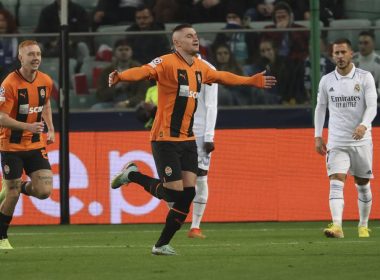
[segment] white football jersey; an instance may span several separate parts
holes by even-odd
[[[353,66],[352,70],[345,76],[340,75],[336,70],[322,77],[319,87],[317,102],[317,107],[327,106],[329,110],[328,137],[328,143],[327,147],[330,148],[337,146],[358,146],[363,145],[371,141],[371,123],[376,115],[377,105],[377,94],[374,79],[370,72],[357,68]],[[367,128],[365,135],[361,140],[354,140],[352,136],[355,129],[359,124],[364,124]],[[317,122],[319,112],[316,111],[316,117],[315,136],[321,136],[322,132],[324,119]]]
[[[204,137],[204,142],[213,142],[214,140],[215,128],[217,116],[218,84],[214,83],[210,85],[202,84],[200,94],[198,98],[198,102],[196,111],[194,117],[193,132],[196,137]],[[202,60],[212,68],[215,69],[215,67],[208,62],[202,59]]]

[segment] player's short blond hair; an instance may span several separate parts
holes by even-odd
[[[20,52],[20,50],[24,47],[32,45],[37,45],[38,47],[38,42],[34,40],[25,40],[21,42],[18,47],[18,51]]]

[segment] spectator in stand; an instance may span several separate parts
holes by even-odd
[[[329,26],[330,21],[334,19],[338,19],[342,18],[344,9],[341,8],[345,5],[343,0],[320,0],[319,6],[320,14],[320,20],[323,22],[324,26]],[[292,9],[294,13],[294,20],[309,20],[311,15],[310,10],[310,1],[302,1],[286,0],[282,1],[287,2]]]
[[[250,8],[246,10],[245,17],[250,21],[268,21],[272,20],[272,15],[274,8],[274,4],[275,0],[254,0]]]
[[[375,47],[375,37],[373,33],[366,31],[362,31],[359,35],[359,52],[354,54],[353,59],[355,66],[364,70],[371,72],[375,80],[376,88],[379,97],[380,95],[380,55],[376,53],[374,49]]]
[[[155,0],[152,10],[155,16],[156,21],[161,23],[178,22],[183,22],[186,17],[186,15],[191,8],[192,0]]]
[[[327,45],[326,38],[321,36],[320,41],[320,72],[321,76],[325,75],[329,73],[335,69],[335,65],[332,61],[330,57],[327,52]],[[311,100],[312,88],[311,64],[310,57],[308,56],[305,61],[304,81],[304,85],[307,98],[307,102]]]
[[[222,106],[234,106],[249,105],[253,104],[252,101],[251,89],[244,86],[235,86],[233,87],[225,85],[219,84],[218,100],[218,104]],[[213,63],[218,71],[227,71],[238,75],[242,75],[243,71],[240,65],[236,61],[228,45],[222,43],[215,47],[214,57],[213,59],[214,63]]]
[[[96,6],[92,21],[93,21],[92,25],[92,29],[95,30],[101,25],[113,25],[117,24],[121,22],[132,22],[134,21],[136,9],[140,6],[147,4],[153,1],[145,0],[147,1],[141,0],[98,0],[97,6]]]
[[[17,63],[18,46],[18,42],[17,38],[5,37],[0,36],[0,82],[13,70],[17,68],[18,62]],[[7,10],[3,8],[0,8],[0,34],[11,34],[18,33],[15,20],[12,14]]]
[[[130,43],[132,47],[133,53],[133,58],[143,64],[149,63],[152,57],[157,57],[161,56],[170,52],[170,45],[167,37],[165,34],[149,35],[142,34],[140,35],[128,35],[127,39]],[[153,14],[151,10],[146,6],[142,6],[137,8],[135,15],[135,23],[126,29],[126,31],[152,31],[163,30],[165,29],[164,25],[156,22]]]
[[[207,22],[222,22],[225,20],[226,12],[226,1],[220,0],[200,0],[194,4],[188,16],[187,21],[192,23]]]
[[[216,38],[213,44],[214,46],[218,46],[221,44],[227,44],[232,52],[237,62],[242,65],[249,63],[251,63],[256,60],[258,56],[257,47],[259,41],[258,34],[253,32],[246,33],[242,32],[237,32],[235,33],[219,33]],[[226,19],[226,27],[223,29],[248,29],[249,27],[244,26],[243,19],[244,10],[242,8],[239,4],[230,4],[227,9]]]
[[[265,39],[259,43],[260,58],[257,64],[244,66],[244,75],[251,75],[257,72],[261,72],[265,70],[272,75],[276,75],[279,82],[271,89],[267,89],[256,91],[255,98],[255,104],[263,104],[270,105],[295,103],[296,97],[294,94],[296,91],[296,77],[293,71],[289,71],[290,62],[288,58],[279,56],[273,42]]]
[[[296,78],[294,85],[294,92],[292,98],[284,101],[287,104],[304,103],[307,99],[304,88],[304,83],[303,79],[304,75],[304,62],[308,54],[308,49],[309,35],[307,31],[285,31],[283,32],[266,32],[262,34],[262,39],[272,41],[274,44],[275,49],[277,49],[279,55],[288,59]],[[277,2],[274,7],[273,17],[274,25],[267,26],[264,28],[276,28],[280,29],[295,28],[304,28],[304,26],[294,23],[293,19],[294,17],[293,13],[289,5],[284,2]]]
[[[103,70],[99,77],[96,95],[99,102],[93,105],[92,109],[121,108],[134,108],[138,104],[145,99],[145,93],[149,85],[148,81],[141,81],[133,83],[128,82],[124,83],[119,83],[113,87],[108,87],[108,77],[110,73],[116,70],[121,72],[130,68],[141,66],[140,63],[132,59],[133,51],[128,41],[124,39],[121,39],[115,42],[113,53],[114,53],[114,62],[104,69]]]
[[[39,16],[39,20],[35,32],[38,33],[56,33],[60,32],[60,8],[61,0],[57,0],[43,8]],[[73,33],[78,32],[89,32],[89,19],[86,10],[80,5],[69,0],[68,3],[68,24],[69,32]],[[69,56],[77,60],[76,70],[78,70],[82,64],[85,57],[89,56],[89,49],[86,41],[79,37],[71,36],[69,44]],[[45,37],[40,40],[42,43],[42,50],[45,57],[59,57],[61,49],[59,38],[55,37]]]

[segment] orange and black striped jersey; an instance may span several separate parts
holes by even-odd
[[[8,75],[1,85],[0,92],[0,111],[4,112],[17,121],[29,123],[38,122],[42,120],[42,113],[44,106],[50,97],[53,86],[53,81],[48,75],[42,72],[38,71],[35,79],[31,82],[24,79],[20,72],[17,70]],[[1,127],[0,132],[0,151],[27,151],[41,148],[45,146],[44,140],[41,136],[41,134],[33,134],[32,132],[19,130],[13,130],[9,128]]]
[[[177,53],[173,53],[156,58],[150,63],[143,66],[149,68],[150,78],[157,80],[158,90],[158,106],[153,126],[151,132],[151,141],[183,141],[195,139],[192,128],[193,126],[194,116],[197,106],[197,99],[201,89],[201,85],[208,71],[210,67],[198,58],[194,58],[194,63],[190,65]]]

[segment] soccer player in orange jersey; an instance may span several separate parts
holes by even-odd
[[[175,50],[172,54],[164,55],[155,59],[151,63],[138,67],[129,69],[121,73],[115,71],[109,75],[109,85],[111,86],[121,81],[131,82],[146,79],[153,79],[157,81],[158,91],[158,102],[156,116],[151,131],[152,151],[160,179],[151,178],[139,172],[137,167],[133,162],[126,164],[122,171],[112,179],[111,187],[115,189],[132,182],[137,183],[154,196],[169,202],[174,202],[167,216],[164,228],[158,240],[152,249],[152,254],[159,255],[175,255],[175,251],[169,244],[176,231],[180,229],[188,214],[195,193],[198,165],[195,137],[192,130],[195,112],[202,84],[220,83],[230,85],[247,85],[262,88],[269,88],[276,84],[275,77],[265,76],[264,72],[250,77],[239,76],[228,72],[214,70],[207,64],[195,56],[199,51],[199,41],[195,30],[189,24],[183,24],[178,26],[173,30],[172,39]]]
[[[7,231],[12,218],[15,207],[21,193],[41,199],[45,199],[51,196],[53,177],[47,154],[45,141],[41,136],[44,130],[44,125],[47,124],[47,144],[53,143],[55,139],[50,100],[51,91],[53,86],[53,80],[46,74],[38,71],[41,61],[41,50],[36,41],[27,40],[20,43],[18,57],[21,63],[21,68],[9,74],[0,86],[0,141],[1,163],[3,175],[2,193],[6,195],[0,203],[0,249],[13,249],[8,240]],[[23,170],[30,177],[31,181],[21,181]]]

